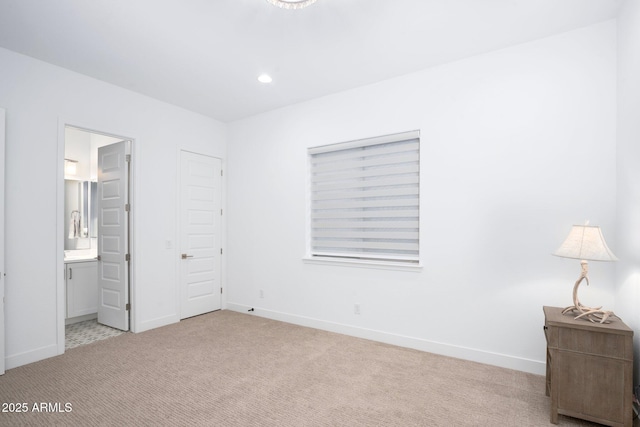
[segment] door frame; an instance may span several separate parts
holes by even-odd
[[[135,226],[137,214],[136,203],[137,186],[136,173],[138,161],[136,153],[137,149],[136,139],[130,132],[113,130],[114,126],[108,124],[94,123],[86,123],[76,120],[66,120],[59,117],[58,122],[57,155],[57,163],[56,178],[57,182],[56,213],[56,326],[57,348],[59,355],[64,353],[65,349],[65,285],[64,246],[64,164],[65,142],[65,127],[70,126],[91,133],[99,134],[131,141],[131,168],[129,178],[129,200],[131,207],[129,214],[129,240],[131,260],[129,264],[129,291],[130,297],[129,301],[131,305],[129,327],[130,332],[137,332],[138,328],[137,316],[136,279],[137,275],[135,266],[137,257],[136,251],[137,231]],[[111,131],[104,131],[99,129],[111,129]]]

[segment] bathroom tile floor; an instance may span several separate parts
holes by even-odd
[[[125,332],[123,331],[99,324],[96,319],[93,319],[65,326],[65,348],[66,350],[90,343],[108,338],[117,336]]]

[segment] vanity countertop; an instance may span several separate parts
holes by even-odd
[[[97,255],[95,251],[85,250],[79,250],[77,251],[65,251],[64,258],[64,263],[71,263],[82,262],[97,261]]]

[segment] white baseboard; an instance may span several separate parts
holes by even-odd
[[[131,325],[131,332],[138,333],[179,322],[180,320],[179,316],[176,314],[173,315],[165,316],[141,322],[136,325]]]
[[[462,359],[526,372],[545,376],[546,370],[545,362],[522,358],[503,354],[488,352],[471,348],[459,346],[412,337],[405,336],[342,324],[301,316],[253,307],[255,311],[249,312],[252,307],[227,301],[226,309],[243,313],[313,328],[371,340],[432,353]]]
[[[57,343],[14,355],[5,356],[5,369],[7,370],[56,356],[58,355],[58,346]]]

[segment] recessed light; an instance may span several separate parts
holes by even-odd
[[[272,78],[270,75],[266,74],[262,74],[258,76],[258,81],[262,83],[271,83],[273,79]]]

